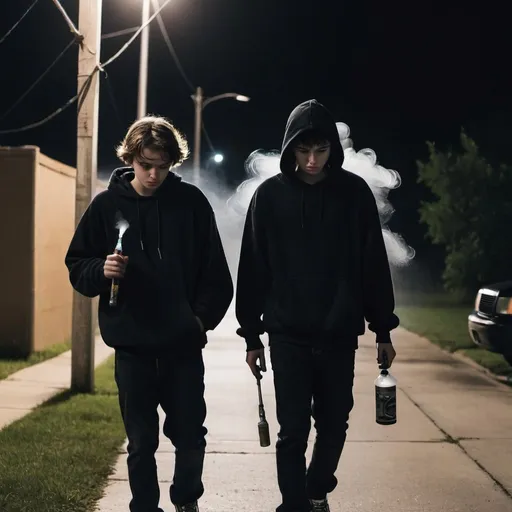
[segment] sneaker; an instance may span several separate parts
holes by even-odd
[[[176,512],[199,512],[198,503],[197,501],[184,505],[175,505]]]
[[[310,501],[312,508],[312,512],[330,512],[329,504],[327,499],[324,499],[320,500],[310,500]]]

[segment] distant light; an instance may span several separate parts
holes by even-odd
[[[214,160],[216,163],[220,163],[222,162],[224,158],[222,154],[215,154],[214,156]]]
[[[241,95],[237,95],[236,98],[237,101],[244,102],[249,102],[250,100],[251,99],[247,96]]]

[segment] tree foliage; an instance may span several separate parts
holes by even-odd
[[[446,253],[443,281],[447,290],[473,296],[479,286],[512,278],[512,169],[504,165],[492,167],[480,153],[476,143],[462,130],[460,137],[461,148],[457,151],[450,150],[443,152],[437,150],[434,143],[428,142],[429,156],[427,162],[418,162],[418,181],[426,185],[432,193],[434,200],[422,202],[419,212],[421,221],[428,226],[428,235],[434,243],[444,246]]]

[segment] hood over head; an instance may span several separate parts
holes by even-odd
[[[335,121],[331,114],[326,107],[313,98],[300,104],[291,112],[286,125],[281,152],[280,165],[281,172],[286,175],[291,175],[295,173],[296,163],[294,153],[293,141],[301,134],[310,130],[314,130],[322,133],[331,144],[331,152],[330,157],[326,165],[326,173],[331,169],[341,168],[344,160],[344,154]]]

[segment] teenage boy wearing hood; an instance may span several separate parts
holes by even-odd
[[[364,179],[343,169],[343,151],[335,122],[326,108],[314,99],[298,105],[289,116],[283,141],[280,164],[281,173],[263,182],[253,195],[245,222],[238,273],[236,297],[236,313],[240,328],[236,331],[247,343],[247,362],[256,378],[260,379],[266,368],[264,348],[260,338],[264,331],[268,333],[276,397],[277,417],[280,427],[276,448],[278,482],[282,497],[278,512],[329,511],[327,496],[337,485],[335,473],[345,443],[349,414],[353,406],[353,385],[355,358],[359,335],[365,332],[365,318],[376,337],[378,362],[391,364],[395,355],[389,332],[400,324],[394,312],[394,292],[375,199]],[[316,438],[312,459],[306,472],[305,453],[313,416],[315,422]]]
[[[99,325],[104,342],[115,349],[115,376],[119,392],[119,402],[128,440],[128,472],[132,496],[130,512],[157,512],[160,498],[155,455],[159,442],[159,420],[157,409],[160,404],[166,416],[163,430],[176,449],[174,478],[170,490],[171,500],[178,512],[196,512],[203,489],[202,476],[206,442],[203,349],[207,342],[207,332],[215,329],[226,313],[233,296],[233,285],[212,209],[207,199],[198,188],[183,181],[169,169],[182,163],[188,155],[188,145],[183,136],[165,118],[147,117],[133,123],[117,152],[118,157],[129,166],[113,171],[107,190],[95,196],[79,223],[65,258],[71,283],[75,290],[87,297],[99,296]],[[113,254],[119,234],[115,224],[120,216],[130,224],[122,239],[123,255]],[[113,308],[109,305],[112,278],[119,280],[118,304]]]

